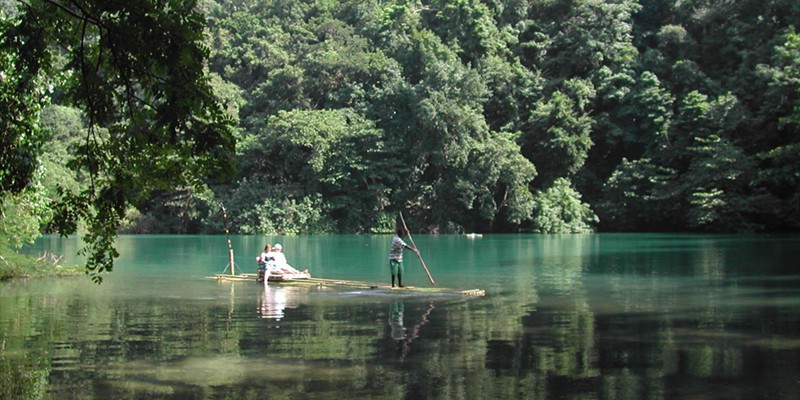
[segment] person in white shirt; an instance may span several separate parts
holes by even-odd
[[[308,270],[302,271],[302,272],[296,269],[289,265],[285,255],[282,251],[282,245],[279,243],[277,243],[272,246],[272,255],[279,270],[285,273],[293,274],[308,273]]]
[[[255,259],[259,263],[260,271],[263,271],[263,282],[266,284],[271,274],[276,272],[280,272],[277,268],[273,251],[270,244],[266,244],[264,249],[262,253]]]

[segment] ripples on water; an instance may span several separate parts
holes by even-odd
[[[486,236],[475,241],[460,236],[414,236],[439,286],[486,289],[483,298],[346,289],[329,290],[313,287],[219,283],[204,278],[225,268],[225,252],[213,250],[225,239],[217,237],[122,237],[119,244],[122,255],[116,269],[100,287],[83,278],[0,283],[0,383],[0,398],[86,399],[119,398],[237,399],[241,398],[642,399],[705,398],[732,399],[794,399],[800,391],[800,277],[795,262],[800,238],[669,235]],[[280,238],[293,262],[311,269],[316,276],[387,282],[385,259],[389,237],[334,237]],[[238,258],[259,251],[265,238],[233,238]],[[408,257],[404,282],[422,287],[428,280],[414,259]],[[73,250],[76,244],[47,238],[40,245]],[[250,273],[254,267],[244,263],[239,269]]]

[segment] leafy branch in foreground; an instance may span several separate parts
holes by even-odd
[[[75,233],[79,219],[86,222],[88,231],[83,251],[88,257],[87,269],[95,281],[101,282],[100,273],[112,270],[117,253],[113,245],[118,227],[128,207],[145,198],[154,190],[221,180],[232,176],[234,155],[232,122],[213,95],[205,67],[208,51],[204,44],[205,17],[196,10],[196,0],[131,0],[123,3],[98,0],[34,0],[20,5],[16,14],[2,28],[1,54],[16,62],[5,67],[15,77],[35,76],[59,68],[65,70],[62,98],[84,110],[89,126],[85,137],[77,147],[70,167],[87,175],[89,183],[76,192],[63,189],[55,208],[54,226],[63,234]],[[5,90],[11,95],[23,95],[29,87],[21,84]],[[37,109],[20,107],[23,117],[35,119],[31,114]],[[16,138],[24,137],[28,131],[22,127],[12,132]],[[3,193],[17,187],[4,182]],[[47,97],[41,96],[23,102],[34,103]],[[20,164],[13,161],[2,171]],[[36,148],[28,152],[35,156]],[[4,107],[1,113],[11,112]]]

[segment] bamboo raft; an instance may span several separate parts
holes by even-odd
[[[275,283],[283,285],[297,285],[333,288],[358,289],[387,290],[401,292],[409,292],[439,294],[455,294],[478,297],[485,296],[485,291],[481,289],[470,289],[466,290],[436,287],[418,287],[412,286],[398,287],[361,281],[334,279],[317,278],[307,277],[307,274],[295,274],[303,277],[294,276],[290,275],[286,276],[280,276],[271,275],[269,279],[269,283]],[[260,276],[255,273],[244,273],[235,275],[227,274],[218,274],[207,278],[221,281],[244,281],[257,282]]]

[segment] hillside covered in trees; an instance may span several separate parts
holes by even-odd
[[[800,228],[800,33],[800,3],[794,0],[425,0],[200,0],[192,9],[204,16],[205,77],[231,127],[232,170],[208,168],[201,176],[179,180],[177,184],[136,187],[145,194],[130,197],[120,231],[148,233],[213,233],[223,231],[220,203],[226,205],[233,230],[245,234],[356,233],[384,232],[393,228],[396,211],[403,210],[419,229],[429,232],[511,232],[668,231],[729,232],[796,231]],[[32,225],[54,230],[48,205],[90,183],[86,168],[69,161],[90,129],[108,129],[99,118],[88,118],[84,107],[69,101],[70,88],[56,85],[39,121],[47,133],[33,201],[21,202],[7,195],[2,208],[38,216]],[[151,148],[119,166],[147,170],[147,158],[162,153]],[[180,166],[189,170],[230,155],[208,151],[200,159]],[[169,175],[174,164],[164,160],[151,174]],[[4,15],[15,15],[16,0],[4,0]],[[143,118],[160,118],[172,111],[160,110]],[[224,134],[209,145],[229,145]],[[94,2],[64,1],[65,7]],[[7,58],[2,70],[12,70]]]

